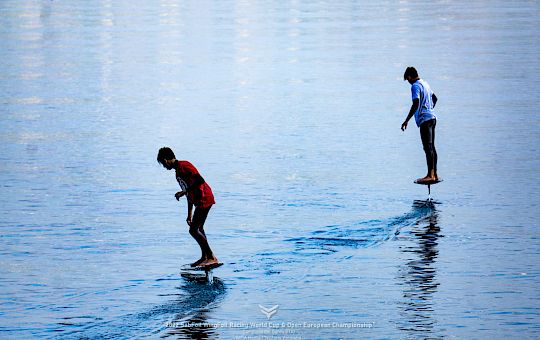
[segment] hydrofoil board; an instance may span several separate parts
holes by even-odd
[[[184,265],[181,269],[181,270],[186,271],[203,271],[207,272],[211,270],[219,267],[223,265],[223,263],[218,263],[214,264],[206,266],[197,266],[193,267],[189,264]]]
[[[418,182],[418,179],[414,181],[415,184],[426,185],[433,185],[439,183],[443,181],[444,180],[439,178],[438,180],[429,182]]]

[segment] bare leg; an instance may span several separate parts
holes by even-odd
[[[203,250],[202,250],[203,248],[201,246],[201,257],[196,261],[190,264],[191,267],[196,267],[206,260],[206,256]],[[200,228],[199,230],[206,239],[206,233],[205,235],[204,229]],[[195,237],[195,236],[192,235],[196,240],[199,243]],[[190,230],[190,235],[191,233],[191,228]]]
[[[191,226],[189,232],[192,237],[196,240],[200,247],[202,253],[201,258],[192,264],[190,265],[194,266],[209,265],[207,264],[217,263],[217,259],[214,255],[208,243],[203,227],[210,209],[210,207],[206,208],[196,208],[194,214]]]

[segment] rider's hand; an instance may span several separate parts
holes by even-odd
[[[406,130],[408,123],[407,121],[404,121],[401,126],[401,130],[404,131]]]
[[[176,198],[178,202],[179,198],[183,197],[186,193],[185,191],[179,191],[181,192],[177,192],[175,195],[175,199]]]

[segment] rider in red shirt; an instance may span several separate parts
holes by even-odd
[[[208,243],[205,232],[203,228],[210,209],[215,202],[211,188],[205,181],[196,168],[190,162],[177,160],[172,150],[167,147],[163,147],[158,151],[157,161],[161,164],[168,170],[176,169],[176,178],[182,190],[174,194],[177,200],[184,195],[187,197],[188,205],[188,215],[186,221],[190,228],[189,233],[197,242],[201,249],[202,254],[200,259],[191,264],[192,267],[205,266],[210,266],[218,263],[218,260],[213,253]],[[193,206],[197,207],[192,215]]]

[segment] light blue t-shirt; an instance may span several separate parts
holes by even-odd
[[[418,127],[423,123],[432,119],[436,119],[436,116],[434,112],[433,103],[432,97],[433,93],[428,83],[422,79],[418,79],[411,87],[412,99],[419,99],[419,106],[418,110],[414,113],[415,120]]]

